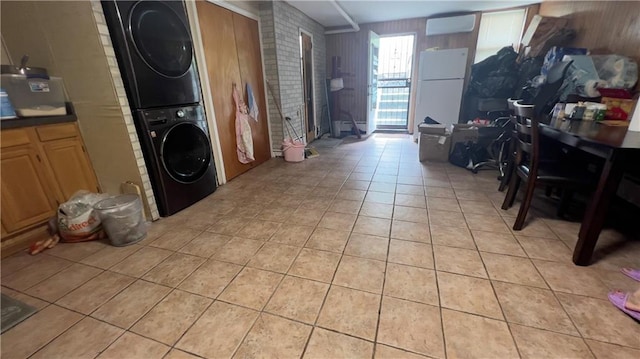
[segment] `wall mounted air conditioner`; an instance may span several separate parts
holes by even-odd
[[[450,17],[427,19],[426,26],[426,36],[457,33],[470,32],[474,30],[476,19],[476,14],[471,14],[467,15]]]

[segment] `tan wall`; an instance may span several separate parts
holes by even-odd
[[[14,63],[18,63],[22,54],[30,54],[29,66],[46,67],[50,75],[62,77],[68,94],[76,109],[79,124],[85,144],[102,190],[107,193],[119,194],[121,182],[130,181],[142,186],[143,182],[128,130],[124,120],[123,111],[115,90],[109,66],[89,1],[68,1],[34,2],[30,1],[10,2],[2,1],[1,6],[1,28],[4,40]],[[148,215],[149,208],[145,200]]]

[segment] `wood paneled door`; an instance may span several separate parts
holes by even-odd
[[[313,68],[312,37],[304,32],[300,32],[301,52],[301,64],[304,95],[304,108],[305,126],[306,140],[308,144],[316,138],[316,125],[314,103],[314,90],[313,85],[314,81],[313,76]]]
[[[196,5],[203,44],[216,121],[226,177],[229,180],[268,160],[271,156],[264,81],[260,45],[259,29],[257,21],[205,1],[198,1]],[[248,104],[246,85],[251,85],[259,111],[257,121],[250,120],[253,140],[255,161],[243,165],[238,159],[236,150],[235,111],[232,90],[234,83],[242,93],[244,100]]]

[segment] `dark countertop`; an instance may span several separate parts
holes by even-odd
[[[27,127],[53,124],[69,122],[74,122],[77,120],[77,116],[74,114],[69,114],[71,115],[53,116],[31,117],[27,117],[11,119],[0,120],[0,129],[4,130],[9,129]]]

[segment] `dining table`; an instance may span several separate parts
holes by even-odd
[[[551,120],[549,124],[540,123],[539,129],[540,135],[559,142],[565,146],[583,151],[603,159],[604,163],[601,170],[596,188],[589,201],[581,224],[577,242],[573,252],[573,261],[576,265],[583,266],[589,265],[599,236],[605,223],[606,215],[612,200],[616,195],[619,184],[625,173],[630,170],[636,170],[640,165],[640,132],[628,130],[628,123],[619,121],[599,121],[577,120],[562,118],[556,118]]]

